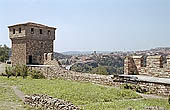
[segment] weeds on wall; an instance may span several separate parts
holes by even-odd
[[[35,70],[31,70],[30,73],[31,78],[36,79],[42,79],[46,77],[39,71]]]

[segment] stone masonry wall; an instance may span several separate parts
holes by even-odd
[[[127,74],[138,74],[137,67],[135,64],[134,60],[133,59],[133,58],[127,56],[124,61],[124,73]]]
[[[169,84],[157,83],[152,82],[138,81],[131,81],[127,82],[126,80],[123,80],[117,77],[105,75],[99,75],[86,73],[82,73],[66,70],[65,69],[60,67],[60,66],[56,64],[57,65],[51,65],[35,66],[29,66],[30,69],[34,69],[42,72],[46,78],[62,78],[62,79],[78,81],[85,82],[89,82],[97,84],[107,85],[112,86],[118,86],[118,87],[122,85],[128,84],[128,83],[135,86],[139,86],[141,88],[146,90],[146,92],[148,92],[152,94],[162,95],[166,96],[170,95],[170,86]]]
[[[26,27],[23,25],[21,26],[17,26],[14,28],[9,28],[9,35],[10,39],[14,39],[14,38],[18,39],[19,37],[19,39],[25,37],[26,37],[26,29],[25,31]],[[21,28],[21,33],[19,33],[19,28]],[[15,29],[15,34],[13,34],[13,29]]]
[[[26,40],[12,40],[12,55],[11,62],[12,60],[12,65],[21,64],[26,64]]]
[[[52,53],[53,51],[53,41],[51,40],[27,40],[26,46],[27,45],[26,51],[27,63],[29,62],[29,55],[31,55],[33,59],[33,64],[44,64],[44,53]]]
[[[44,27],[33,26],[35,25],[32,26],[30,25],[25,28],[26,30],[26,35],[28,39],[41,40],[55,40],[55,29]],[[32,29],[30,28],[34,28],[34,34],[32,34],[30,30]],[[42,29],[42,34],[40,34],[40,29]],[[47,32],[50,31],[50,33]]]
[[[143,65],[144,60],[143,57],[144,56],[133,56],[128,58],[132,58],[131,59],[130,63],[127,63],[127,59],[125,59],[124,63],[125,67],[124,74],[129,74],[133,75],[131,74],[145,75],[159,77],[169,78],[170,76],[170,62],[169,64],[170,60],[168,59],[170,59],[168,55],[167,58],[167,63],[163,65],[163,60],[162,56],[158,55],[160,56],[148,56],[146,59],[146,66]],[[131,66],[132,64],[133,66],[133,67]],[[126,67],[130,66],[129,67],[129,68]]]

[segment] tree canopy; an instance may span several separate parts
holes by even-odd
[[[1,46],[3,45],[0,45],[0,62],[4,62],[9,59],[9,56],[10,48],[5,45]]]

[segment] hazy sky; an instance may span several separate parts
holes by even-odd
[[[80,50],[82,51],[93,50],[116,51],[121,50],[125,51],[132,50],[140,50],[163,46],[170,46],[170,0],[0,0],[0,44],[6,44],[10,47],[10,41],[8,37],[8,30],[7,26],[12,24],[28,22],[29,21],[45,24],[50,26],[54,26],[58,28],[57,30],[55,44],[55,51],[61,52],[66,51]]]

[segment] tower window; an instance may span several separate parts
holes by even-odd
[[[51,35],[51,31],[49,29],[48,31],[48,35]]]
[[[41,48],[43,48],[43,42],[41,42]]]
[[[45,58],[47,61],[48,57],[47,59],[47,54],[45,54]]]
[[[15,34],[15,29],[13,29],[13,34]]]
[[[34,28],[31,28],[31,34],[34,34]]]
[[[42,34],[42,29],[40,29],[40,34]]]
[[[21,28],[19,28],[19,33],[21,33]]]

